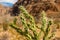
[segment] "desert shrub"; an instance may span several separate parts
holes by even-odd
[[[41,14],[42,15],[41,19],[42,23],[41,26],[36,26],[35,22],[34,17],[27,12],[27,10],[24,10],[26,9],[22,6],[19,7],[22,14],[21,14],[20,18],[24,29],[23,30],[19,28],[16,24],[17,19],[15,18],[13,22],[13,23],[10,24],[10,28],[11,27],[17,31],[20,35],[25,36],[27,40],[40,40],[42,34],[43,36],[42,40],[51,40],[51,39],[54,35],[53,31],[51,34],[49,34],[50,30],[50,26],[52,23],[52,21],[46,17],[46,14],[43,10]],[[37,31],[38,28],[40,31]]]

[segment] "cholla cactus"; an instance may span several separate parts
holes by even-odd
[[[41,28],[36,26],[35,21],[33,17],[33,16],[30,15],[27,11],[28,10],[24,10],[26,9],[22,6],[19,7],[22,13],[22,15],[20,17],[22,23],[24,27],[23,26],[24,30],[24,31],[16,26],[16,21],[17,21],[16,17],[12,24],[9,25],[17,31],[17,32],[26,37],[27,37],[27,40],[40,40],[39,37],[40,39],[40,35],[42,35],[42,31],[44,33],[43,40],[50,40],[53,35],[53,32],[52,35],[49,36],[50,26],[52,24],[50,20],[49,22],[44,11],[40,14],[42,14],[42,24]],[[41,30],[38,34],[36,30],[39,29]],[[30,29],[33,33],[33,36],[32,33],[29,32]],[[29,21],[27,21],[28,18]]]

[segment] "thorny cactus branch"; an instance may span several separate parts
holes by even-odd
[[[48,36],[50,29],[51,28],[49,28],[52,23],[51,22],[50,20],[47,25],[47,27],[45,31],[45,36],[44,34],[43,40],[47,40],[49,39]],[[46,39],[46,38],[47,38],[48,39]]]
[[[35,29],[35,23],[34,18],[26,11],[28,10],[24,10],[26,9],[22,6],[19,7],[22,12],[25,16],[25,17],[29,19],[31,24],[34,29]]]
[[[35,29],[36,28],[35,25],[35,21],[33,17],[26,11],[28,10],[24,10],[26,9],[22,6],[19,7],[22,12],[25,16],[27,18],[28,18],[31,25],[29,25]],[[28,24],[29,24],[29,23],[28,22]]]
[[[31,40],[32,40],[33,36],[32,39],[30,36],[32,36],[29,32],[27,35],[27,33],[23,31],[15,25],[14,24],[10,24],[10,26],[16,30],[16,31],[22,35],[27,37]]]
[[[11,27],[15,29],[18,33],[22,34],[23,33],[21,29],[19,29],[16,25],[12,24],[10,24]]]
[[[26,9],[22,6],[20,6],[19,9],[21,10],[22,14],[20,17],[21,21],[23,25],[24,31],[21,30],[23,29],[18,28],[16,25],[16,23],[17,19],[15,18],[12,24],[9,25],[17,31],[17,32],[26,37],[27,37],[27,40],[41,40],[39,39],[43,32],[43,35],[44,33],[43,40],[47,40],[51,39],[52,35],[53,37],[53,32],[50,37],[49,34],[48,36],[50,29],[50,25],[52,24],[50,20],[49,22],[46,16],[46,13],[44,11],[40,14],[42,14],[42,24],[41,28],[37,27],[36,28],[34,17],[30,15],[27,11],[28,10],[24,10]],[[41,30],[38,34],[36,30],[39,29]],[[30,29],[33,33],[33,36],[32,33],[29,32]],[[29,21],[27,21],[28,18]]]
[[[34,18],[23,8],[25,7],[20,6],[20,10],[22,10],[22,12],[25,16],[27,18],[31,20],[29,20],[30,24],[29,23],[25,23],[29,26],[29,30],[30,28],[33,32],[35,39],[37,39],[37,35],[35,23]],[[22,20],[22,22],[23,22],[23,21]]]
[[[45,33],[46,28],[47,24],[47,21],[46,14],[43,10],[41,14],[42,15],[41,22],[42,20],[42,24],[41,28],[38,28],[41,30],[38,35],[38,37],[40,37],[43,31],[44,35]]]
[[[52,23],[52,21],[47,19],[45,12],[43,10],[42,15],[42,24],[41,28],[38,28],[41,30],[38,35],[39,39],[42,34],[42,31],[44,33],[43,40],[47,40],[52,38],[51,37],[53,37],[54,33],[53,32],[49,38],[48,35],[50,31],[50,26]]]
[[[46,14],[43,10],[42,15],[42,27],[41,27],[43,30],[44,32],[46,30],[47,22],[48,22],[47,19]]]
[[[26,33],[30,40],[32,40],[33,37],[32,36],[28,31],[28,26],[26,22],[26,20],[23,16],[19,17],[21,18],[22,23],[24,26],[25,33]],[[32,38],[31,39],[31,37],[32,37]]]
[[[24,28],[25,32],[29,33],[28,32],[28,26],[26,24],[26,20],[23,16],[19,17],[21,18],[22,24],[24,24]]]

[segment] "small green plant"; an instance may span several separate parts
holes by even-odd
[[[3,25],[3,29],[4,31],[8,30],[8,21],[5,19],[2,24]]]
[[[40,40],[40,38],[43,32],[43,37],[42,40],[50,40],[53,37],[54,33],[53,33],[49,35],[49,32],[50,32],[50,26],[52,24],[51,20],[48,20],[46,16],[46,13],[44,11],[41,13],[42,14],[42,18],[41,18],[42,20],[41,20],[42,21],[42,24],[41,27],[36,26],[35,22],[34,17],[32,16],[27,12],[27,10],[25,10],[25,8],[22,6],[19,7],[22,13],[20,17],[21,21],[23,25],[24,30],[21,29],[16,24],[17,19],[16,18],[14,19],[13,23],[10,24],[11,27],[14,28],[17,32],[20,33],[22,36],[25,36],[27,38],[27,40]],[[39,29],[40,31],[37,32],[36,30]],[[30,31],[32,31],[30,32]],[[32,33],[31,33],[32,32]]]

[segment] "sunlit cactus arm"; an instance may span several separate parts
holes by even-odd
[[[36,27],[36,25],[35,25],[35,20],[34,20],[34,17],[27,12],[27,10],[23,6],[21,6],[19,8],[22,14],[20,15],[20,18],[24,29],[23,30],[21,29],[16,24],[17,19],[15,18],[12,24],[9,25],[13,28],[19,33],[27,38],[28,40],[41,40],[39,38],[41,38],[42,33],[44,35],[42,36],[43,38],[42,38],[43,40],[48,40],[51,39],[53,35],[53,33],[51,35],[49,35],[49,32],[50,32],[50,26],[52,24],[51,21],[49,19],[47,19],[46,14],[43,10],[41,14],[42,14],[42,18],[41,18],[42,20],[41,21],[42,21],[42,24],[41,27]],[[37,32],[37,29],[39,29],[40,32]],[[30,31],[32,31],[30,32]],[[33,32],[31,33],[31,32]]]
[[[21,6],[19,7],[22,12],[25,16],[27,18],[28,18],[31,24],[30,27],[32,30],[36,30],[35,22],[34,19],[27,11],[23,6]]]
[[[29,20],[28,24],[26,23],[28,25],[29,29],[31,29],[32,30],[36,40],[37,40],[37,35],[35,22],[34,18],[26,11],[28,10],[24,10],[26,9],[22,6],[19,7],[22,12],[25,16],[25,17],[29,19]]]
[[[26,21],[26,20],[23,16],[23,14],[20,18],[22,23],[24,27],[25,32],[28,33],[28,27]]]
[[[25,16],[25,17],[29,19],[33,28],[35,29],[35,23],[34,19],[27,11],[23,6],[21,6],[19,7],[22,12]]]
[[[46,28],[44,36],[43,35],[43,40],[49,40],[48,35],[50,31],[50,25],[53,23],[50,21],[48,21],[47,28]]]
[[[46,15],[46,14],[43,10],[41,14],[42,14],[42,21],[41,19],[42,23],[42,27],[41,28],[45,31],[47,27],[47,23],[48,21]]]
[[[24,36],[28,37],[30,39],[28,40],[32,40],[31,35],[32,37],[32,35],[23,31],[15,25],[14,24],[10,24],[11,27],[13,28],[19,33]]]
[[[24,26],[25,34],[26,32],[25,36],[26,34],[29,39],[30,40],[32,40],[33,37],[28,31],[29,28],[27,27],[29,27],[26,22],[26,18],[22,15],[20,17],[21,21]]]
[[[44,40],[48,40],[48,38],[49,40],[48,35],[50,31],[50,26],[52,23],[51,19],[49,22],[46,16],[46,13],[44,11],[40,14],[42,14],[42,24],[41,28],[38,28],[41,30],[38,35],[38,37],[40,37],[43,31],[44,34],[43,39]]]
[[[37,39],[39,39],[42,34],[42,32],[45,33],[45,31],[47,27],[46,28],[47,22],[46,14],[43,10],[41,13],[42,17],[41,19],[42,23],[41,28],[38,28],[41,30],[38,35],[39,38]]]
[[[18,33],[22,34],[24,32],[22,30],[15,25],[14,24],[10,24],[11,27],[15,29]]]
[[[19,28],[18,28],[17,24],[16,26],[17,18],[14,18],[13,23],[8,24],[11,25],[9,26],[15,29],[18,33],[22,34],[24,32]]]
[[[28,28],[29,29],[27,25],[26,20],[23,15],[20,17],[20,18],[23,25],[24,25],[24,29],[26,34],[24,35],[28,35],[26,36],[30,39],[28,40],[32,40],[32,35],[28,32]]]

